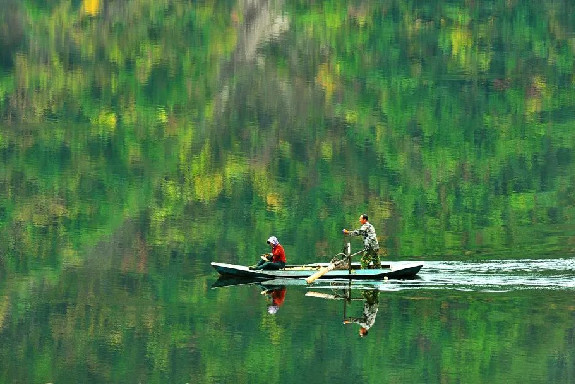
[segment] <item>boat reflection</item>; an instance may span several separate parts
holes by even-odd
[[[284,278],[264,279],[244,277],[225,276],[221,276],[212,284],[212,288],[219,288],[231,286],[251,285],[270,286],[303,286],[315,289],[346,289],[348,288],[356,290],[358,289],[363,290],[387,290],[384,288],[390,288],[399,289],[399,287],[408,287],[422,280],[418,275],[410,279],[396,280],[361,280],[337,279],[329,279],[317,281],[313,286],[306,283],[305,279]]]
[[[381,282],[377,281],[369,282],[364,281],[359,284],[354,284],[349,280],[331,281],[320,286],[313,286],[314,289],[320,289],[323,291],[313,290],[307,290],[304,296],[329,300],[339,300],[343,302],[343,324],[355,324],[359,326],[359,336],[363,337],[367,336],[368,332],[374,325],[378,311],[380,286]],[[254,285],[261,289],[261,294],[266,296],[267,306],[267,312],[272,315],[276,314],[285,301],[286,291],[286,285],[302,285],[307,286],[304,281],[303,285],[296,279],[277,279],[267,280],[225,277],[220,277],[212,286],[212,288],[218,288],[236,286]],[[360,316],[348,316],[348,306],[353,302],[363,302],[363,310]],[[352,311],[358,309],[355,305]]]

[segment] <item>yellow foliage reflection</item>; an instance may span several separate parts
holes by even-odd
[[[101,7],[101,5],[100,0],[84,0],[82,8],[82,10],[85,15],[92,16],[96,16],[100,13]]]
[[[208,174],[206,175],[199,175],[194,178],[194,192],[196,199],[207,202],[214,199],[219,196],[223,189],[223,176],[220,174]]]
[[[3,329],[4,322],[9,312],[8,310],[9,308],[9,302],[8,297],[4,296],[0,298],[0,329]]]
[[[472,40],[471,33],[467,30],[462,27],[453,28],[451,35],[452,47],[452,55],[456,57],[461,57],[461,60],[464,61],[466,53],[468,53],[472,46]]]
[[[282,207],[282,197],[277,193],[272,193],[274,192],[266,194],[266,199],[267,209],[271,211],[275,212],[279,211]]]
[[[318,72],[316,76],[316,81],[325,91],[326,95],[326,99],[330,99],[330,98],[334,91],[336,87],[336,76],[334,73],[326,63],[324,63],[319,66]]]

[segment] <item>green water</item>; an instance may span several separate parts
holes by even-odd
[[[575,5],[569,1],[298,1],[0,0],[0,383],[161,383],[344,382],[482,383],[487,382],[566,383],[575,382],[575,305],[571,280],[575,248]],[[312,289],[330,295],[341,288],[288,286],[284,303],[273,316],[266,311],[270,299],[257,284],[211,289],[217,276],[208,263],[215,261],[252,265],[267,248],[265,241],[273,233],[285,247],[289,263],[325,262],[342,249],[341,228],[354,228],[364,211],[376,229],[385,260],[419,260],[431,263],[419,282],[349,289],[357,302],[305,296]],[[344,316],[361,316],[365,291],[379,291],[378,316],[367,337],[358,337],[358,324],[343,324]],[[432,263],[463,262],[450,270]],[[508,274],[494,278],[499,260]],[[526,266],[522,269],[510,269],[509,259]],[[472,275],[484,265],[496,265]]]

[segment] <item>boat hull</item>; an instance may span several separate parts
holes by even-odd
[[[291,265],[281,270],[251,270],[246,266],[223,263],[212,262],[211,265],[220,275],[264,280],[280,278],[293,279],[305,279],[327,264],[321,263],[302,265]],[[373,269],[331,270],[320,278],[323,279],[348,279],[357,280],[361,279],[372,280],[395,279],[407,279],[414,278],[423,266],[423,263],[409,263],[406,262],[389,265],[389,268]]]

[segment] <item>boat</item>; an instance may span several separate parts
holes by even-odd
[[[417,274],[423,266],[422,262],[398,262],[394,263],[382,263],[381,268],[373,269],[361,269],[360,263],[352,263],[352,269],[334,269],[322,275],[321,279],[371,280],[400,279],[410,279],[415,278]],[[328,267],[330,263],[318,263],[299,265],[286,265],[285,269],[275,270],[253,270],[246,266],[224,263],[212,262],[211,265],[220,275],[227,277],[245,278],[258,280],[281,279],[304,279],[324,268]]]

